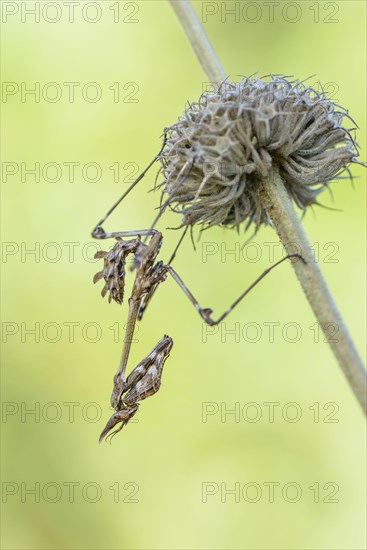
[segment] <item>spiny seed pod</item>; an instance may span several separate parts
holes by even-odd
[[[118,240],[110,251],[99,251],[93,256],[97,259],[102,258],[104,259],[104,265],[103,270],[95,274],[92,282],[96,283],[104,277],[105,284],[101,292],[103,298],[109,291],[109,304],[112,299],[119,304],[123,302],[125,279],[125,265],[128,254],[137,252],[136,251],[139,241],[135,240],[129,241]]]
[[[297,81],[292,82],[283,77],[271,76],[270,80],[246,77],[237,84],[225,81],[216,91],[203,93],[198,102],[189,105],[184,114],[176,123],[166,129],[167,143],[160,157],[164,179],[161,185],[174,211],[182,213],[182,225],[202,224],[206,227],[216,225],[238,227],[242,222],[247,221],[246,230],[252,222],[257,227],[263,223],[269,223],[269,218],[260,200],[259,193],[263,179],[271,176],[273,170],[277,170],[294,202],[304,211],[308,206],[317,203],[316,197],[330,181],[340,176],[350,162],[357,162],[357,146],[350,132],[356,129],[342,127],[343,117],[349,119],[355,124],[346,110],[335,104],[322,93]]]

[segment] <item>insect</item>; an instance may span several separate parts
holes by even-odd
[[[111,398],[111,403],[116,412],[110,418],[100,436],[99,441],[102,442],[105,437],[112,437],[122,429],[136,413],[139,406],[139,402],[156,393],[160,389],[162,372],[164,364],[173,346],[173,340],[165,334],[154,348],[135,368],[126,379],[120,371],[115,375],[114,382],[114,386]],[[113,432],[110,431],[121,422],[121,426]]]
[[[267,269],[216,319],[212,318],[213,309],[203,308],[171,265],[178,249],[187,231],[187,227],[167,264],[157,259],[163,243],[163,235],[153,227],[158,218],[169,204],[171,197],[161,207],[159,213],[150,229],[115,232],[106,232],[102,225],[113,211],[140,180],[159,157],[165,145],[165,139],[160,152],[100,221],[91,233],[93,237],[100,240],[114,239],[115,243],[111,250],[97,252],[95,257],[104,260],[104,268],[93,277],[95,283],[103,279],[105,283],[102,292],[102,296],[109,294],[109,300],[122,305],[124,296],[126,269],[126,262],[129,255],[133,255],[133,270],[135,270],[135,278],[129,302],[128,318],[122,352],[117,372],[114,377],[114,384],[110,403],[115,410],[100,437],[100,442],[120,422],[120,428],[114,431],[111,436],[121,430],[138,410],[138,402],[157,392],[160,386],[163,366],[174,343],[169,336],[165,336],[131,373],[126,379],[125,375],[136,321],[142,319],[143,314],[159,285],[171,276],[191,302],[205,323],[213,326],[221,322],[263,278],[286,259],[297,258],[306,263],[300,254],[289,254]]]
[[[138,402],[156,393],[160,389],[163,366],[173,344],[172,338],[165,335],[155,347],[126,378],[125,374],[136,321],[143,299],[161,282],[165,279],[167,270],[162,261],[155,262],[162,243],[162,234],[154,230],[149,232],[151,239],[148,245],[144,244],[139,237],[131,240],[123,240],[124,236],[135,237],[135,232],[113,234],[116,240],[112,249],[108,252],[98,251],[94,257],[104,259],[104,268],[94,276],[94,283],[104,278],[105,284],[102,290],[103,298],[109,291],[109,302],[113,300],[119,304],[123,303],[125,284],[126,262],[129,255],[133,254],[136,273],[131,295],[129,299],[129,308],[128,319],[123,348],[117,372],[114,377],[114,383],[111,398],[111,406],[115,409],[115,413],[110,418],[100,436],[100,443],[117,424],[121,423],[120,427],[109,435],[113,436],[122,429],[135,414],[138,409]],[[98,234],[102,235],[102,229]]]

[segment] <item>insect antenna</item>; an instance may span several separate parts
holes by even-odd
[[[105,441],[109,443],[110,444],[112,444],[112,440],[115,435],[120,431],[121,431],[122,427],[119,428],[115,430],[111,433],[109,434],[105,437]]]

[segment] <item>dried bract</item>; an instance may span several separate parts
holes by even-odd
[[[174,209],[182,214],[182,225],[202,224],[206,227],[216,225],[238,227],[242,222],[247,221],[246,229],[253,222],[257,228],[261,223],[269,223],[268,215],[260,201],[259,192],[263,179],[271,176],[272,170],[278,170],[291,197],[302,210],[317,202],[317,196],[331,180],[337,178],[358,155],[357,146],[350,132],[356,128],[347,128],[342,125],[344,118],[352,120],[345,109],[334,103],[323,94],[297,81],[292,82],[283,77],[273,76],[267,80],[256,78],[245,78],[237,84],[226,81],[215,91],[203,93],[198,102],[189,105],[184,114],[176,123],[166,129],[167,141],[160,157],[164,179],[162,187]]]

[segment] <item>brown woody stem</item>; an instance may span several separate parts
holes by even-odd
[[[353,391],[363,410],[367,415],[367,378],[366,371],[353,342],[315,259],[309,242],[289,196],[278,173],[274,170],[271,177],[265,180],[261,192],[264,205],[275,229],[287,253],[298,252],[306,259],[307,266],[301,260],[292,262],[296,275],[332,350]],[[219,83],[226,79],[226,75],[189,1],[185,0],[169,0],[204,71],[211,82]],[[331,322],[337,333],[337,337],[332,339],[328,337]]]

